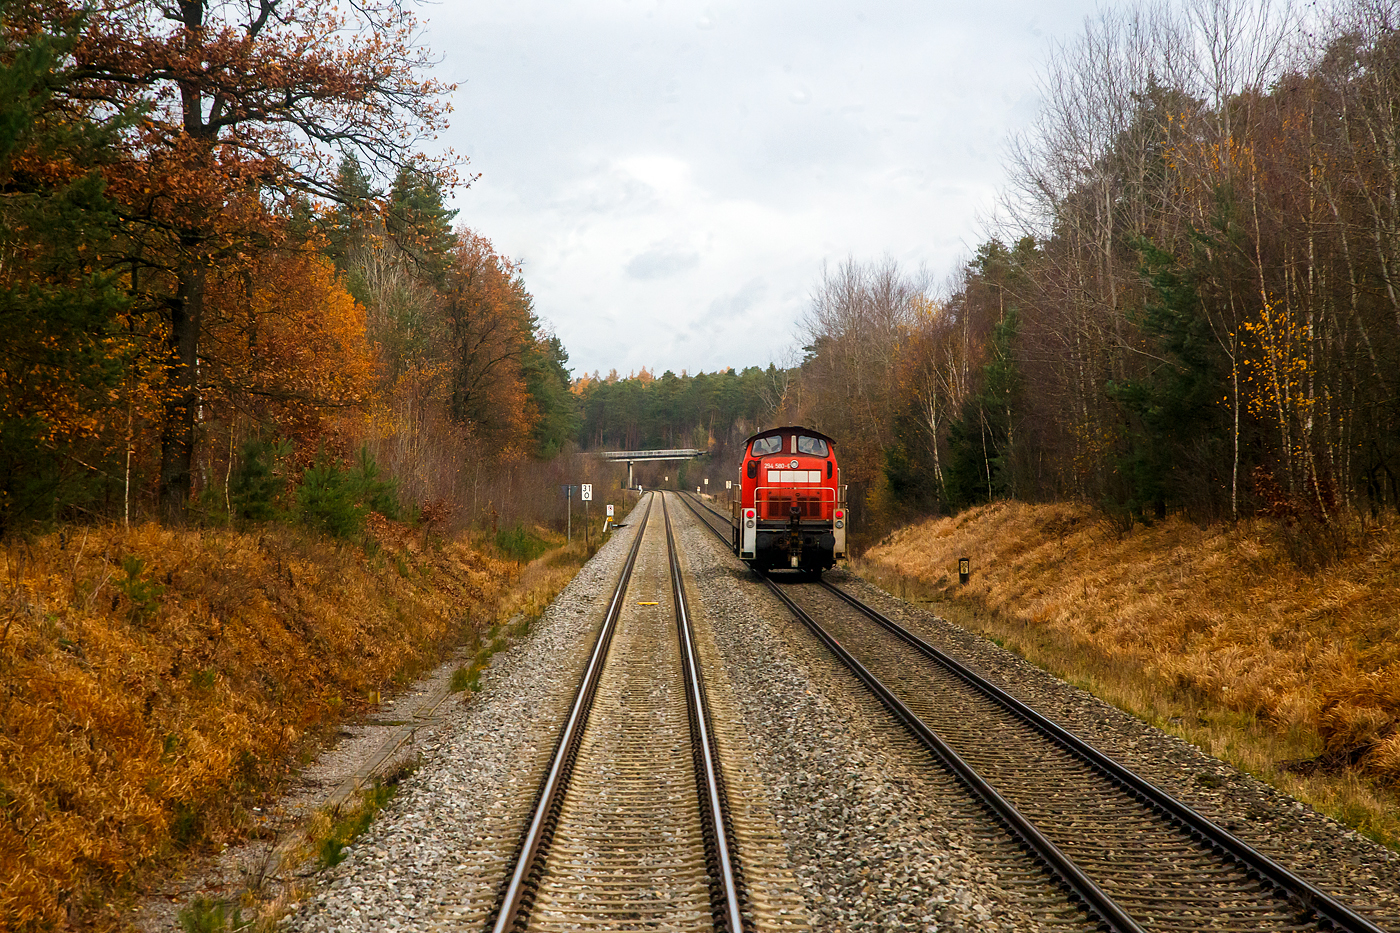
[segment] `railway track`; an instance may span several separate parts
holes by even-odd
[[[513,930],[590,929],[713,930],[737,933],[754,928],[745,911],[745,886],[737,855],[686,595],[665,502],[661,500],[661,523],[650,522],[657,493],[652,494],[574,699],[487,929],[500,933]],[[666,559],[660,557],[663,528]]]
[[[829,584],[780,585],[763,578],[773,594],[875,694],[888,710],[1058,878],[1064,893],[1102,928],[1115,931],[1332,930],[1377,933],[1383,928],[1286,869],[1139,776],[1113,761],[847,592]],[[728,526],[714,520],[718,513],[685,497],[695,514],[728,545]]]

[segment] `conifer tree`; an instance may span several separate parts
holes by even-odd
[[[131,123],[127,112],[117,112],[100,121],[53,111],[53,96],[73,80],[68,60],[84,21],[80,15],[58,24],[18,23],[11,17],[17,4],[0,1],[0,20],[13,40],[0,45],[0,253],[5,259],[0,265],[0,535],[30,521],[61,517],[69,508],[85,506],[120,481],[120,388],[135,362],[136,348],[122,316],[129,305],[111,268],[117,215],[99,170],[117,132]]]
[[[1114,506],[1140,518],[1164,517],[1170,505],[1203,504],[1226,486],[1218,473],[1226,438],[1223,399],[1228,395],[1227,368],[1190,273],[1180,269],[1175,257],[1144,240],[1140,243],[1145,275],[1151,290],[1139,323],[1150,342],[1150,356],[1156,363],[1141,378],[1107,383],[1106,392],[1121,405],[1125,415],[1126,450],[1118,457],[1120,482]]]

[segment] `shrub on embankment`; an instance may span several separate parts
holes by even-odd
[[[1282,734],[1302,735],[1313,757],[1302,769],[1351,771],[1400,788],[1400,529],[1394,522],[1353,529],[1344,548],[1299,566],[1297,529],[1264,518],[1203,528],[1177,518],[1126,530],[1088,505],[1000,502],[900,529],[865,553],[863,568],[874,580],[913,587],[914,593],[989,610],[1000,619],[1000,630],[1056,643],[1060,657],[1077,657],[1092,679],[1094,664],[1148,680],[1184,715],[1207,705],[1223,707]],[[963,555],[972,558],[971,582],[960,587],[956,561]]]
[[[175,530],[149,525],[129,529],[71,528],[4,549],[0,615],[0,931],[60,928],[102,916],[105,902],[164,860],[182,851],[239,837],[248,830],[247,807],[281,776],[308,733],[366,705],[379,688],[406,680],[440,660],[449,646],[472,639],[473,625],[492,625],[501,598],[521,569],[462,542],[424,546],[424,536],[371,515],[371,543],[363,548],[281,525],[250,532]]]

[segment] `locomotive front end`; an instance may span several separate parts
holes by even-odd
[[[739,493],[732,506],[733,544],[736,553],[757,570],[790,569],[816,576],[846,555],[847,510],[832,438],[807,428],[792,426],[761,432],[748,439],[738,487]]]

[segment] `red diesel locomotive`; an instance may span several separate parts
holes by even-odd
[[[761,431],[746,440],[738,484],[733,489],[731,501],[732,545],[736,554],[760,573],[775,568],[798,570],[814,577],[846,557],[847,510],[832,438],[802,426],[784,426]]]

